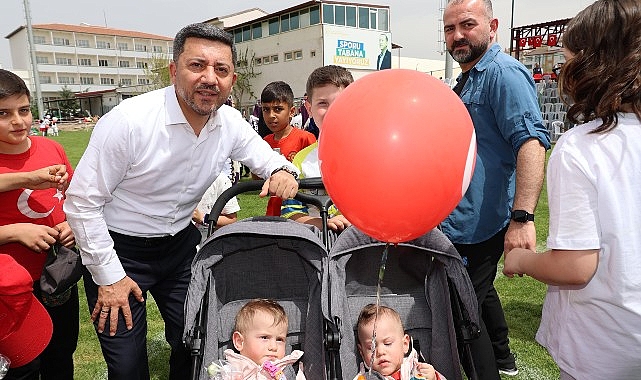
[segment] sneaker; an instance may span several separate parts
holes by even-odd
[[[500,367],[498,368],[499,374],[503,374],[509,376],[515,376],[518,374],[518,370],[515,364],[510,367]]]
[[[501,360],[497,360],[497,365],[499,374],[503,374],[509,376],[515,376],[518,374],[518,370],[516,366],[516,354],[510,353],[506,358]]]

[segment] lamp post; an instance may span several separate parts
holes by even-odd
[[[40,119],[44,119],[44,106],[42,98],[42,94],[39,75],[38,66],[36,55],[35,41],[34,40],[31,20],[30,9],[30,5],[28,0],[23,0],[23,3],[25,12],[25,16],[27,27],[27,33],[29,44],[29,48],[31,64],[33,72],[33,76],[34,84],[36,92],[36,101],[38,112],[38,116]]]

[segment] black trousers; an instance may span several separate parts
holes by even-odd
[[[65,303],[57,306],[44,306],[52,320],[53,326],[53,332],[51,340],[45,349],[37,358],[23,366],[10,369],[5,378],[7,380],[74,380],[74,373],[73,354],[76,348],[79,334],[79,304],[78,289],[75,285],[71,290],[71,296]],[[39,300],[40,293],[39,283],[35,281],[34,286],[34,293]]]
[[[146,300],[148,291],[152,294],[165,324],[165,338],[171,348],[169,379],[174,380],[188,379],[190,375],[190,354],[182,342],[184,323],[184,304],[191,275],[191,264],[196,252],[196,245],[200,242],[201,234],[191,222],[188,227],[173,236],[157,238],[140,238],[109,232],[114,241],[114,247],[126,273],[141,289]],[[117,331],[114,336],[109,336],[109,323],[105,323],[105,330],[98,336],[107,366],[109,380],[146,380],[150,378],[147,351],[147,339],[146,302],[140,303],[130,294],[129,303],[132,312],[133,328],[127,331],[122,313],[119,314]],[[97,301],[98,287],[93,281],[90,274],[86,271],[84,280],[89,310],[93,310]]]
[[[500,380],[496,362],[509,356],[510,352],[508,336],[508,328],[503,309],[497,292],[494,286],[498,263],[503,253],[505,235],[507,227],[489,239],[483,242],[475,244],[454,244],[459,253],[467,262],[466,267],[476,293],[479,309],[481,336],[471,344],[472,356],[479,380]],[[468,368],[465,367],[466,373],[470,373]]]

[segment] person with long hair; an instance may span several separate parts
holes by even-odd
[[[641,235],[639,231],[641,219],[641,107],[641,4],[638,0],[598,0],[582,11],[567,24],[563,37],[565,63],[560,73],[559,89],[571,102],[567,115],[570,121],[577,124],[560,138],[551,154],[547,171],[548,195],[550,220],[547,244],[549,250],[540,254],[518,247],[506,254],[503,272],[509,277],[525,274],[549,285],[543,308],[542,320],[535,339],[546,348],[559,367],[561,380],[600,378],[623,380],[638,379],[641,372]]]

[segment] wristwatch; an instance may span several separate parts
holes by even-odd
[[[511,213],[511,220],[521,223],[525,223],[529,221],[534,221],[534,219],[535,215],[524,210],[513,210]]]
[[[276,173],[280,171],[284,171],[290,174],[295,178],[293,179],[298,179],[298,173],[287,166],[284,166],[280,167],[271,172],[270,176],[272,176]]]

